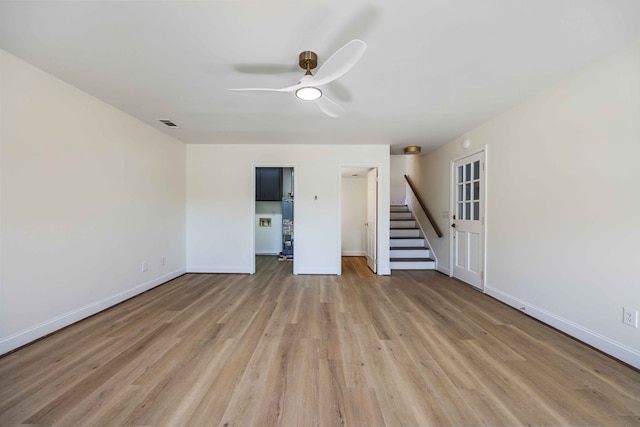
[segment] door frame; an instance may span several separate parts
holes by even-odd
[[[366,210],[367,219],[365,223],[366,225],[366,255],[368,267],[375,273],[377,273],[378,267],[378,238],[377,234],[378,226],[378,188],[379,184],[378,176],[379,172],[378,168],[372,168],[367,171],[366,200],[367,209]],[[373,204],[373,210],[369,209],[372,207],[370,196],[375,193],[375,201]],[[370,216],[374,217],[373,226],[373,233],[370,233],[372,227],[370,225]],[[375,191],[371,192],[372,187],[374,187]]]
[[[481,285],[479,288],[473,287],[480,290],[481,292],[486,293],[487,281],[487,244],[488,206],[488,173],[489,169],[488,156],[488,147],[485,145],[475,150],[454,158],[450,162],[450,200],[449,223],[449,247],[450,251],[449,258],[449,277],[454,278],[455,247],[454,234],[451,230],[451,225],[453,221],[453,216],[456,212],[456,202],[455,197],[456,185],[455,180],[456,176],[454,167],[455,163],[473,155],[482,154],[482,160],[484,167],[482,171],[484,180],[483,207],[481,214],[484,219],[482,225],[483,240],[482,244],[483,258],[481,263],[482,267]]]
[[[295,202],[298,185],[297,180],[297,166],[295,163],[273,162],[270,163],[264,162],[252,163],[250,168],[251,172],[251,186],[252,190],[251,194],[250,213],[251,247],[251,253],[250,274],[256,274],[255,257],[255,237],[256,191],[256,168],[263,167],[289,168],[293,168],[293,175],[294,201],[293,205],[294,219],[294,237],[295,235],[295,227],[296,218],[299,218],[298,208]],[[296,263],[296,245],[294,241],[293,250],[293,274],[296,275],[298,274]]]
[[[382,167],[382,163],[339,163],[338,166],[338,219],[338,237],[337,252],[338,256],[336,261],[338,275],[342,274],[341,264],[342,262],[342,168],[373,168],[377,169],[378,182],[377,189],[377,204],[376,227],[376,265],[377,275],[381,275],[380,262],[380,231],[381,217],[380,213],[382,208],[381,203],[381,189],[380,180]]]

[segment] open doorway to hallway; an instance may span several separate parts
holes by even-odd
[[[271,166],[265,167],[255,166],[255,175],[254,243],[255,251],[255,272],[269,264],[260,258],[267,257],[276,258],[280,261],[291,265],[287,270],[293,273],[294,253],[294,168],[289,166]]]
[[[378,168],[374,166],[343,166],[340,173],[341,181],[340,187],[341,191],[341,256],[357,256],[364,257],[368,266],[373,273],[377,272],[378,256]]]

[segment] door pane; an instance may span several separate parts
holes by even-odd
[[[480,167],[480,161],[475,161],[473,164],[473,179],[475,180],[479,179]]]
[[[469,163],[465,165],[466,168],[465,181],[469,181],[471,178],[471,164]]]
[[[478,234],[474,233],[469,233],[468,236],[469,237],[467,243],[469,256],[467,261],[468,263],[467,265],[469,270],[475,272],[480,272],[480,265],[478,257],[474,254],[478,254],[480,249],[479,246],[479,238]]]
[[[473,184],[473,200],[479,200],[479,189],[480,185],[479,181],[475,181]]]
[[[465,186],[465,196],[464,200],[471,200],[471,184],[469,183],[468,182]]]
[[[458,201],[462,201],[463,199],[463,185],[461,184],[459,185],[458,186]]]
[[[473,220],[478,220],[480,219],[479,212],[479,201],[478,203],[477,201],[473,203]]]
[[[456,243],[456,266],[466,269],[467,267],[467,250],[468,246],[467,237],[466,233],[457,232],[455,241]]]

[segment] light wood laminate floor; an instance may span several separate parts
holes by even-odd
[[[270,257],[257,257],[257,275],[187,274],[8,355],[0,359],[0,425],[105,426],[109,425],[280,426],[513,426],[538,425],[640,426],[640,373],[464,285],[435,272],[395,272],[392,276],[378,277],[369,272],[362,258],[344,258],[342,276],[292,276],[290,262],[280,262]]]

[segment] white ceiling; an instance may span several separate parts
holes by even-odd
[[[326,0],[284,0],[174,1],[36,2],[24,1],[0,1],[0,47],[186,143],[248,143],[391,144],[393,153],[399,153],[405,145],[420,145],[424,153],[456,137],[604,55],[640,38],[640,0]],[[312,102],[298,101],[293,94],[264,92],[229,92],[227,87],[285,87],[296,83],[304,72],[296,66],[299,52],[312,49],[319,55],[319,65],[341,46],[355,37],[366,41],[369,47],[360,61],[350,72],[326,88],[326,93],[345,108],[347,114],[335,119],[323,115]],[[155,120],[162,118],[172,119],[180,129],[169,129]]]

